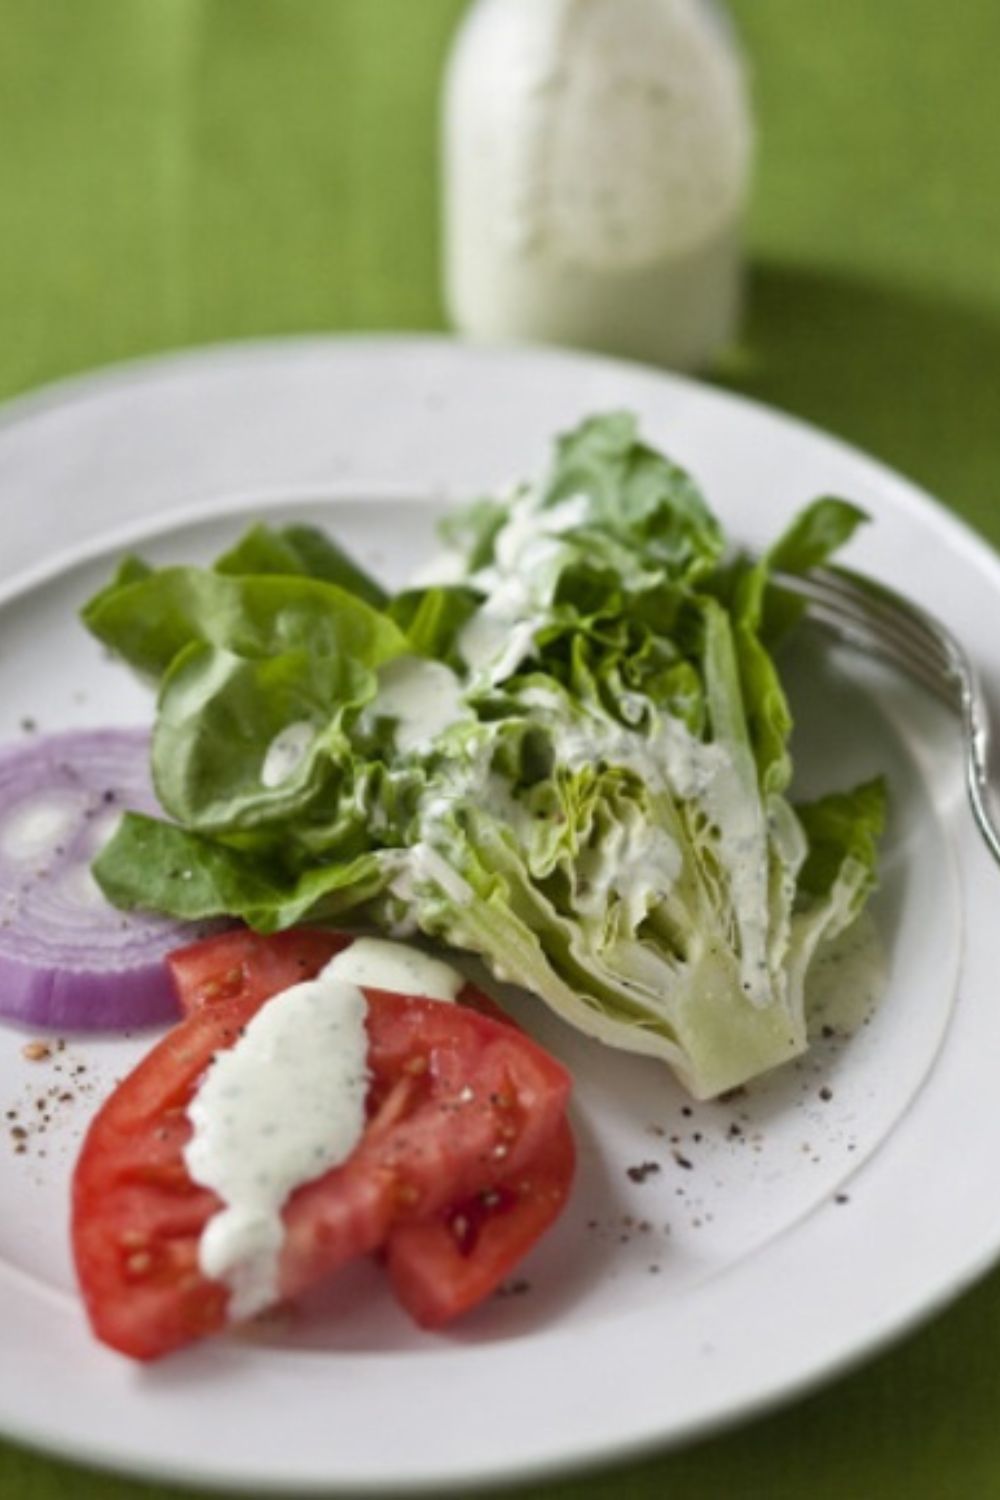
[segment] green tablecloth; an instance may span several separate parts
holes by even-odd
[[[441,58],[462,0],[0,0],[0,396],[103,362],[181,344],[300,330],[441,327],[436,261],[435,106]],[[745,345],[725,377],[732,385],[817,421],[909,472],[1000,543],[997,439],[1000,390],[1000,108],[995,104],[1000,11],[997,0],[881,0],[805,6],[782,0],[735,0],[755,68],[762,137],[752,234],[754,273]],[[570,1500],[669,1495],[673,1500],[906,1496],[911,1500],[1000,1496],[1000,1275],[996,1275],[903,1345],[818,1395],[725,1437],[627,1469],[534,1490]],[[0,1496],[17,1500],[165,1497],[163,1488],[96,1476],[0,1445]]]

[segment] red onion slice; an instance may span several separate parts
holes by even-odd
[[[0,750],[0,1013],[29,1027],[96,1030],[135,1027],[175,1018],[180,1011],[163,956],[195,938],[205,930],[157,917],[118,911],[106,900],[90,873],[90,864],[126,809],[160,814],[149,776],[149,736],[145,731],[96,730],[42,737]]]

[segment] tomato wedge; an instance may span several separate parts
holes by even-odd
[[[420,1327],[437,1329],[472,1309],[497,1289],[559,1215],[569,1196],[575,1167],[575,1148],[569,1124],[563,1118],[550,1138],[521,1171],[430,1218],[396,1227],[387,1241],[386,1266],[397,1298]]]
[[[117,1088],[90,1127],[74,1176],[73,1247],[84,1300],[97,1337],[134,1358],[151,1359],[226,1326],[228,1290],[198,1269],[198,1240],[220,1200],[190,1180],[182,1153],[191,1133],[186,1109],[213,1054],[234,1043],[241,1030],[271,995],[315,973],[347,939],[312,932],[265,940],[248,933],[227,933],[176,956],[172,966],[188,1015]],[[570,1081],[563,1067],[516,1030],[464,1007],[367,990],[370,1085],[366,1133],[346,1163],[292,1193],[283,1213],[286,1235],[280,1262],[280,1293],[293,1297],[353,1258],[384,1246],[397,1228],[435,1219],[462,1203],[481,1198],[530,1169],[562,1124]]]

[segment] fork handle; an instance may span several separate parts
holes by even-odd
[[[963,670],[960,674],[961,705],[966,734],[966,780],[968,797],[977,825],[995,860],[1000,864],[1000,826],[992,806],[993,800],[989,776],[990,729],[985,709],[985,697],[971,663],[966,658],[962,664]],[[959,651],[956,643],[952,649]]]

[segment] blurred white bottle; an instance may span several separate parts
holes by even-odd
[[[742,218],[747,197],[753,134],[743,67],[733,36],[715,0],[475,0],[457,36],[447,70],[444,101],[445,283],[450,316],[460,330],[476,338],[554,342],[607,351],[686,369],[701,369],[732,338],[740,307]]]

